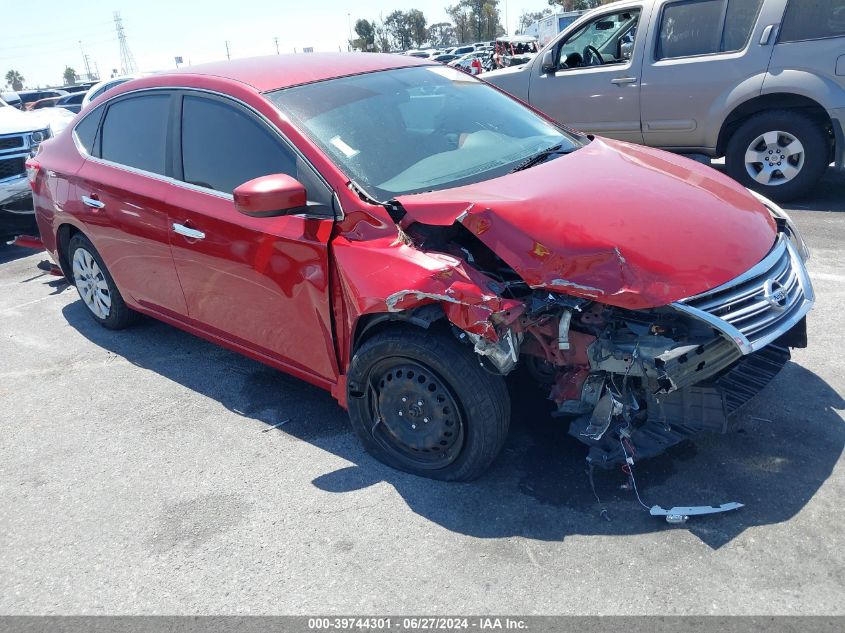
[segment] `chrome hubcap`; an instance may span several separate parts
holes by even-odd
[[[109,288],[102,271],[91,254],[83,248],[78,248],[74,253],[72,265],[75,284],[83,301],[92,313],[100,319],[105,319],[110,315],[111,299]]]
[[[781,131],[771,131],[760,136],[750,144],[745,157],[746,170],[753,179],[762,184],[770,186],[776,186],[785,184],[793,180],[800,172],[804,165],[805,155],[803,144],[794,135]]]

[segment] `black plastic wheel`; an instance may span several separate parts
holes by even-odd
[[[429,478],[458,481],[470,480],[481,474],[497,456],[505,440],[509,423],[510,406],[508,394],[503,378],[484,371],[472,349],[462,345],[449,334],[428,332],[412,327],[398,327],[377,335],[365,342],[353,358],[347,378],[349,415],[353,428],[367,450],[381,461],[397,469]]]

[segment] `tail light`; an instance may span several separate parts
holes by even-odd
[[[28,158],[25,163],[27,176],[31,187],[34,187],[38,174],[41,168],[39,163],[33,158]]]

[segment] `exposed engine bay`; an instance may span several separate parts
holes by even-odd
[[[404,238],[416,247],[457,256],[491,280],[487,289],[498,296],[521,301],[523,308],[516,316],[511,309],[506,319],[499,314],[491,317],[498,335],[497,341],[453,327],[457,336],[475,349],[484,368],[504,376],[522,364],[537,382],[547,386],[557,416],[569,423],[569,433],[589,447],[588,462],[605,469],[660,454],[673,445],[701,431],[727,432],[729,416],[763,389],[790,359],[789,347],[806,347],[806,303],[812,303],[812,290],[801,265],[795,265],[796,249],[788,244],[789,235],[781,232],[770,257],[731,286],[708,293],[712,311],[733,323],[714,318],[697,307],[677,304],[647,310],[628,310],[594,300],[529,287],[501,258],[458,223],[449,227],[409,224]],[[739,332],[756,329],[756,339]],[[792,318],[788,329],[782,326],[787,317]],[[780,292],[773,300],[771,287]],[[762,281],[750,273],[762,273]]]

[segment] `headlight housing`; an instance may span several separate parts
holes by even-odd
[[[30,148],[34,149],[44,141],[48,139],[52,136],[52,131],[49,126],[43,129],[34,131],[29,134],[29,142]]]
[[[810,252],[799,231],[790,217],[783,209],[773,202],[755,191],[749,189],[749,192],[763,204],[768,210],[776,222],[779,231],[786,234],[804,262],[808,261],[810,257]]]

